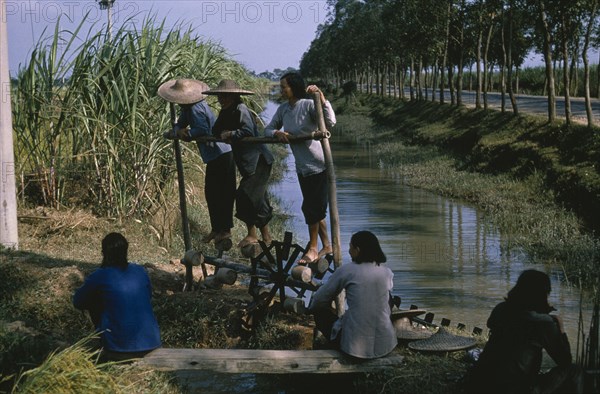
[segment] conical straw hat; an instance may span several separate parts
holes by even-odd
[[[192,104],[201,101],[206,97],[202,92],[209,88],[207,84],[201,81],[190,79],[175,79],[163,83],[158,89],[158,95],[162,98],[169,102],[180,104]]]
[[[444,352],[461,350],[470,348],[476,345],[476,340],[473,338],[454,335],[450,333],[442,327],[440,327],[437,332],[430,337],[426,339],[419,340],[409,343],[408,347],[413,350],[435,352]]]
[[[241,89],[235,81],[228,79],[223,79],[218,85],[218,86],[212,89],[203,91],[204,94],[209,95],[215,95],[221,93],[231,93],[243,95],[251,95],[255,93],[248,90]]]
[[[393,320],[393,324],[396,331],[396,335],[398,339],[407,341],[418,340],[428,338],[433,334],[425,328],[418,328],[414,327],[409,318],[404,317]]]
[[[428,311],[421,309],[415,309],[403,310],[393,309],[391,313],[391,318],[393,321],[397,319],[404,318],[410,318],[418,316],[426,313]]]

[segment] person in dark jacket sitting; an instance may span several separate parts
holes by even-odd
[[[161,346],[159,327],[152,308],[151,301],[152,290],[150,280],[145,268],[137,264],[128,262],[127,255],[128,243],[125,237],[119,233],[109,233],[102,241],[102,248],[103,260],[100,268],[87,277],[82,287],[76,290],[73,300],[73,304],[77,309],[88,310],[96,329],[100,333],[103,347],[103,358],[107,360],[124,360],[143,356],[148,352]]]
[[[560,317],[549,313],[555,310],[548,304],[548,296],[551,290],[551,284],[548,275],[536,270],[526,270],[520,275],[515,286],[509,291],[505,301],[497,305],[493,310],[487,322],[491,335],[476,364],[468,374],[466,380],[467,392],[490,393],[577,393],[582,392],[579,369],[573,364],[569,342]],[[542,350],[546,351],[557,365],[548,372],[540,374],[542,362]]]

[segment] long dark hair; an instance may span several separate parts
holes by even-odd
[[[353,259],[355,263],[374,262],[378,265],[387,261],[386,257],[382,249],[376,236],[371,231],[360,231],[352,235],[350,243],[355,247],[359,249],[359,254]]]
[[[103,258],[101,267],[116,267],[125,268],[128,264],[127,254],[128,248],[128,243],[125,237],[121,233],[112,232],[105,236],[102,242],[102,250]]]
[[[539,313],[549,313],[555,309],[548,304],[548,296],[551,290],[551,284],[549,276],[543,272],[531,269],[522,272],[518,279],[516,284],[508,293],[506,300],[508,303],[520,309],[531,311],[535,311]]]
[[[306,86],[305,82],[303,78],[299,73],[295,72],[288,72],[281,77],[280,80],[284,80],[285,79],[288,85],[291,89],[293,94],[296,99],[301,99],[307,97],[306,90]]]

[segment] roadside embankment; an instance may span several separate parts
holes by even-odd
[[[550,125],[541,117],[463,108],[429,102],[406,102],[391,98],[357,95],[351,98],[337,98],[334,103],[339,120],[334,132],[358,143],[368,142],[383,166],[397,173],[404,183],[468,202],[479,208],[502,233],[507,243],[521,248],[536,262],[556,264],[563,267],[567,280],[591,284],[597,282],[600,242],[596,235],[600,226],[600,130],[576,125],[568,127],[560,123]]]

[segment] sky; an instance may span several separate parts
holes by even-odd
[[[169,28],[183,22],[192,26],[197,34],[221,45],[236,60],[257,73],[290,67],[298,68],[302,56],[314,38],[318,25],[325,22],[327,14],[326,0],[116,0],[112,10],[113,30],[130,18],[141,23],[146,15],[153,14],[160,23],[164,19]],[[96,0],[5,0],[6,12],[2,16],[7,22],[9,49],[9,70],[14,77],[20,64],[24,65],[33,46],[46,28],[46,36],[51,35],[60,16],[62,29],[73,30],[87,12],[90,25],[95,29],[105,28],[107,23],[107,11],[101,11]],[[89,26],[81,30],[87,33]]]

